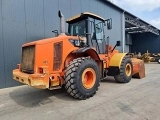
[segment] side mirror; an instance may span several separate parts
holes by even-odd
[[[107,28],[108,30],[112,29],[112,19],[111,18],[106,20],[107,24]]]
[[[120,46],[120,41],[117,41],[116,46]]]
[[[113,49],[112,48],[112,53],[118,45],[119,47],[120,45],[120,41],[117,41],[117,42]]]

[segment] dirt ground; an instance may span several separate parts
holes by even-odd
[[[116,83],[112,77],[107,78],[106,80],[102,81],[98,91],[95,96],[89,99],[85,100],[77,100],[71,97],[66,93],[65,89],[51,91],[47,90],[43,90],[32,88],[26,85],[12,88],[0,89],[0,120],[160,120],[160,64],[154,63],[145,64],[146,70],[146,77],[142,79],[132,79],[130,83],[122,84]]]

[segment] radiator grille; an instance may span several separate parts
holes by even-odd
[[[23,72],[31,74],[34,73],[34,63],[35,59],[34,61],[35,55],[35,46],[33,45],[31,46],[27,46],[22,48],[22,52],[21,67],[21,71],[23,71]]]
[[[58,42],[60,43],[55,43],[54,46],[54,55],[53,64],[54,62],[53,66],[53,70],[57,71],[58,69],[59,71],[62,61],[62,42]]]

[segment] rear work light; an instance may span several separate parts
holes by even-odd
[[[38,73],[43,74],[44,72],[43,68],[41,67],[38,68]]]
[[[36,71],[40,74],[44,74],[48,73],[48,67],[44,66],[40,66],[39,68],[38,66],[38,71]]]

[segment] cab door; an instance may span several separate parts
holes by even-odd
[[[102,21],[91,18],[89,22],[89,29],[91,36],[90,46],[91,46],[95,47],[98,54],[105,54],[106,48],[106,44],[104,32],[104,23]]]

